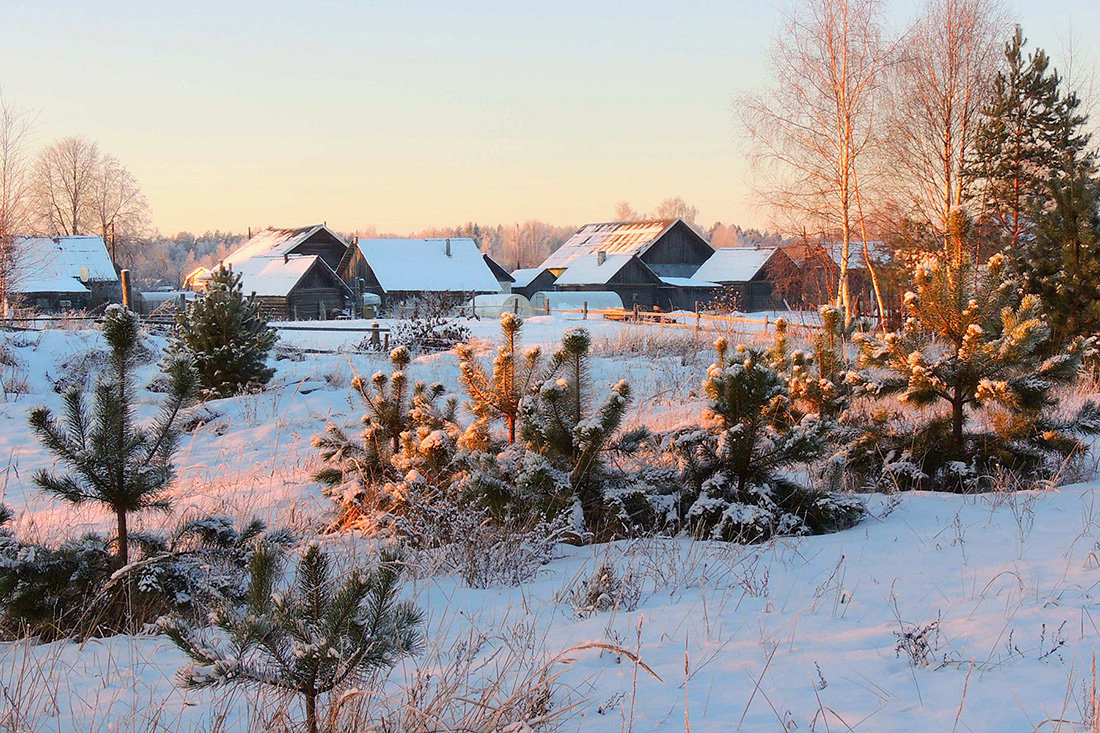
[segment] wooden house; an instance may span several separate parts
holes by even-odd
[[[718,249],[696,272],[693,279],[712,282],[727,289],[732,289],[737,293],[740,310],[747,312],[778,309],[784,307],[780,284],[782,279],[797,271],[794,264],[779,247],[728,247]]]
[[[633,254],[609,254],[601,251],[593,254],[583,255],[573,258],[554,282],[555,291],[610,291],[618,294],[625,308],[630,309],[637,306],[646,310],[662,306],[662,290],[665,285],[658,276],[643,263],[639,257]]]
[[[340,267],[340,275],[356,294],[370,293],[380,297],[383,311],[407,301],[430,294],[453,297],[456,303],[469,301],[474,295],[503,292],[502,283],[473,240],[468,238],[438,238],[434,239],[360,239],[353,243]]]
[[[559,276],[578,258],[603,251],[607,255],[635,255],[655,276],[689,278],[715,252],[706,239],[680,218],[638,221],[593,223],[585,225],[542,263],[539,268],[550,270]]]
[[[45,312],[61,312],[71,310],[98,310],[109,304],[122,302],[122,291],[120,277],[101,236],[61,236],[57,237],[18,237],[13,245],[20,253],[20,266],[9,289],[10,299],[13,303]]]
[[[242,291],[246,294],[255,295],[265,316],[275,320],[326,319],[343,311],[351,304],[352,292],[335,272],[346,255],[348,248],[339,236],[322,224],[285,230],[270,228],[259,232],[228,256],[223,263],[241,276]],[[197,273],[193,281],[199,289],[209,275]]]

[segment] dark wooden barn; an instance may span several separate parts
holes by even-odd
[[[780,309],[784,308],[783,290],[785,279],[797,272],[797,268],[787,255],[778,247],[729,247],[716,250],[713,256],[697,270],[694,279],[716,283],[726,290],[736,293],[739,310],[746,312]]]
[[[346,257],[348,248],[341,238],[322,224],[292,229],[267,229],[258,233],[225,259],[224,264],[241,275],[242,292],[255,295],[266,317],[277,320],[322,319],[333,317],[352,305],[352,291],[337,274],[336,269]],[[195,280],[195,287],[201,289],[207,276],[200,274]]]
[[[577,258],[602,252],[608,255],[634,255],[658,277],[692,277],[696,270],[715,252],[706,239],[681,219],[661,219],[640,221],[592,223],[584,226],[541,264],[540,268],[549,269],[560,276]]]
[[[491,260],[482,254],[473,240],[468,238],[441,238],[437,239],[359,239],[351,246],[349,254],[341,264],[340,275],[356,294],[370,293],[379,296],[383,310],[389,310],[416,299],[432,296],[463,302],[478,294],[501,293],[504,288],[490,264]],[[501,269],[500,273],[510,281],[511,277]]]

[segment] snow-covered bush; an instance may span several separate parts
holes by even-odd
[[[621,574],[610,564],[605,562],[600,564],[593,574],[583,580],[569,592],[567,599],[572,609],[583,619],[598,613],[612,611],[632,611],[636,609],[642,597],[641,580],[629,569]]]
[[[177,318],[168,355],[185,355],[194,362],[204,396],[219,398],[261,388],[269,382],[275,372],[265,364],[278,337],[260,313],[259,303],[243,294],[240,275],[222,265],[212,273],[199,297]]]
[[[307,732],[318,733],[317,699],[352,681],[362,685],[368,672],[387,671],[402,658],[418,652],[422,645],[423,612],[410,601],[399,601],[401,556],[384,552],[378,565],[368,570],[354,568],[339,584],[333,575],[328,556],[313,543],[302,553],[293,583],[284,581],[282,555],[264,550],[255,553],[250,564],[250,578],[243,608],[231,603],[219,606],[210,618],[224,638],[217,639],[196,630],[179,619],[166,620],[160,627],[192,661],[190,665],[180,670],[177,679],[181,687],[202,688],[234,684],[265,686],[296,693],[304,697]]]
[[[131,535],[133,554],[130,564],[118,569],[109,538],[93,533],[70,539],[55,547],[19,540],[5,526],[13,516],[6,507],[0,507],[0,634],[9,638],[29,634],[44,640],[65,636],[85,637],[137,632],[165,613],[172,612],[199,620],[212,605],[242,601],[246,585],[246,570],[258,546],[283,547],[291,540],[286,532],[266,532],[266,526],[257,519],[240,528],[225,516],[210,516],[187,521],[171,533],[136,532]]]
[[[394,346],[403,346],[415,353],[427,353],[447,350],[469,340],[471,333],[468,327],[458,322],[455,315],[459,305],[467,299],[462,294],[448,293],[426,293],[396,306],[396,321],[390,329],[390,343]]]
[[[681,521],[697,537],[749,542],[764,540],[778,534],[805,534],[835,531],[855,524],[863,515],[862,504],[853,498],[807,490],[788,478],[785,472],[825,454],[824,423],[815,415],[802,415],[794,408],[790,384],[764,353],[741,345],[731,353],[724,338],[716,342],[717,360],[709,369],[703,386],[709,400],[705,426],[678,430],[669,437],[669,445],[679,462],[685,488],[686,510]]]
[[[413,516],[420,512],[432,513],[432,505],[440,500],[450,483],[453,459],[462,433],[453,419],[457,404],[453,399],[439,405],[445,389],[441,384],[414,383],[410,389],[406,370],[410,361],[409,351],[402,345],[391,352],[392,373],[388,376],[380,370],[367,381],[357,375],[352,381],[352,388],[361,398],[366,411],[363,420],[364,427],[357,439],[332,422],[312,442],[319,449],[322,465],[314,475],[324,486],[325,493],[337,503],[340,513],[336,526],[358,528],[376,533],[390,530],[399,518]]]
[[[1083,437],[1100,433],[1100,404],[1086,399],[1072,415],[1057,415],[1058,388],[1076,380],[1091,344],[1080,339],[1052,355],[1050,349],[1050,329],[1039,298],[1029,294],[1020,299],[1018,285],[1006,276],[1003,258],[995,255],[978,276],[970,259],[951,262],[930,258],[915,272],[915,291],[906,294],[907,319],[902,330],[881,337],[860,336],[861,362],[868,369],[866,389],[874,397],[895,396],[901,405],[920,410],[901,422],[889,412],[880,412],[856,431],[843,457],[872,486],[933,489],[964,492],[986,490],[996,469],[1005,469],[1032,480],[1045,480],[1055,476],[1068,459],[1084,451]],[[965,219],[955,224],[960,237],[966,233]]]

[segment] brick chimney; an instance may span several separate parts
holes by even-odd
[[[605,263],[607,254],[605,250],[599,250],[597,253],[597,265],[602,265]]]
[[[451,239],[446,237],[445,244],[445,254],[448,258],[452,256],[451,247]]]

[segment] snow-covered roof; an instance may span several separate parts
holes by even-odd
[[[327,265],[316,255],[296,255],[285,258],[254,257],[238,264],[232,266],[233,271],[241,276],[242,291],[247,295],[254,293],[258,296],[287,296],[312,267],[318,262],[327,269]]]
[[[588,254],[576,257],[570,261],[567,268],[555,281],[555,285],[582,285],[605,284],[630,262],[634,254],[607,254],[601,263],[599,254]]]
[[[556,269],[568,267],[578,257],[603,251],[609,255],[616,254],[642,254],[680,219],[658,219],[641,221],[593,223],[585,225],[542,263],[541,268]]]
[[[546,268],[539,267],[535,268],[523,268],[515,270],[511,273],[513,280],[513,287],[518,288],[522,288],[531,284]]]
[[[339,236],[322,224],[297,228],[268,228],[257,233],[245,243],[224,259],[226,266],[233,265],[236,270],[238,265],[255,257],[282,258],[318,232],[322,230],[338,240]]]
[[[359,239],[357,245],[364,258],[383,290],[390,292],[476,292],[497,293],[501,291],[501,286],[472,239],[468,238],[432,239]]]
[[[27,262],[11,290],[22,293],[53,292],[81,293],[90,291],[82,283],[95,281],[116,282],[120,279],[101,236],[63,236],[59,237],[18,237],[14,246],[27,253],[23,259]]]
[[[776,247],[751,248],[747,247],[729,247],[718,249],[694,274],[693,279],[720,283],[747,282],[754,278],[777,251]]]
[[[718,287],[717,283],[696,279],[698,278],[672,277],[661,277],[660,280],[664,283],[672,286],[689,288],[696,287],[703,288],[714,287]]]

